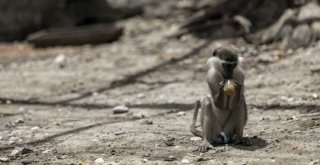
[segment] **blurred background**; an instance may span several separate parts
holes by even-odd
[[[174,2],[169,1],[135,0],[94,0],[90,1],[82,0],[58,0],[53,2],[37,0],[31,0],[15,1],[3,0],[0,5],[1,18],[0,41],[4,42],[21,41],[27,41],[37,46],[73,45],[82,44],[93,44],[117,40],[122,35],[122,30],[126,31],[128,27],[122,26],[114,27],[118,21],[134,17],[142,17],[148,19],[156,18],[165,20],[179,26],[178,32],[171,34],[175,37],[180,37],[188,33],[196,33],[200,37],[215,39],[229,37],[237,37],[245,35],[248,42],[253,42],[257,44],[269,43],[278,40],[294,40],[295,43],[282,43],[283,48],[304,46],[319,38],[319,24],[317,21],[319,18],[319,7],[316,1],[306,0],[290,0],[280,1],[272,0],[268,1],[262,0],[238,0],[234,1],[224,0],[181,0]],[[267,30],[262,34],[252,34],[262,30]],[[307,35],[298,36],[300,32]],[[249,34],[254,35],[249,38]],[[102,25],[97,27],[93,25]],[[99,34],[104,35],[99,37]]]

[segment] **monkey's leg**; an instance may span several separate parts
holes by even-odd
[[[213,143],[214,135],[218,133],[219,128],[218,124],[216,124],[211,102],[211,98],[207,96],[207,97],[204,98],[202,106],[201,117],[201,122],[203,134],[203,140],[201,144],[198,148],[198,151],[201,152],[207,152],[209,148]]]
[[[235,142],[235,144],[251,145],[251,144],[248,138],[244,138],[243,135],[244,125],[245,127],[246,121],[246,109],[243,109],[243,107],[239,107],[238,109],[234,109],[228,121],[223,130],[224,133],[229,137],[230,137],[230,141],[228,142]]]

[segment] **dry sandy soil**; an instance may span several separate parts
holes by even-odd
[[[230,39],[215,41],[201,39],[188,35],[178,39],[169,39],[164,37],[178,26],[168,20],[137,17],[118,23],[126,28],[126,34],[118,41],[110,44],[94,46],[66,47],[35,49],[25,44],[4,45],[0,46],[2,62],[0,70],[0,156],[1,164],[20,164],[24,162],[35,164],[76,164],[80,161],[84,164],[95,164],[96,159],[103,158],[105,164],[311,164],[319,164],[320,154],[320,76],[314,68],[320,68],[320,42],[311,47],[287,52],[277,50],[276,46],[264,46],[256,48],[249,45],[244,45],[242,39]],[[208,94],[207,86],[205,78],[207,69],[206,62],[213,48],[225,44],[235,44],[242,53],[246,77],[245,85],[249,114],[249,119],[243,133],[252,141],[252,146],[230,145],[218,146],[206,153],[202,154],[195,151],[201,142],[188,131],[191,122],[193,102]],[[8,155],[14,150],[16,146],[27,148],[33,150],[4,162]],[[124,105],[130,108],[128,113],[120,114],[113,114],[113,106]]]

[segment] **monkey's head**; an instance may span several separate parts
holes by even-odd
[[[211,59],[211,65],[214,65],[215,68],[222,73],[222,76],[226,79],[232,78],[234,69],[237,67],[238,63],[238,52],[235,48],[224,46],[226,47],[220,47],[214,50],[212,54],[212,57],[208,60],[210,61]]]

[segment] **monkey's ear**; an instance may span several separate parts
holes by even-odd
[[[216,56],[217,54],[217,49],[215,49],[212,54],[212,56]]]

